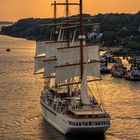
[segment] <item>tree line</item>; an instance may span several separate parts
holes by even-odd
[[[100,14],[93,16],[92,16],[88,14],[84,14],[84,18],[89,19],[84,21],[86,23],[84,24],[91,23],[100,23],[100,42],[104,45],[109,47],[118,46],[122,46],[125,48],[129,48],[132,50],[139,50],[140,52],[140,10],[138,13],[134,14],[123,14],[125,13],[120,14],[116,13],[116,14],[111,13],[109,14]],[[51,32],[51,27],[46,25],[54,23],[54,19],[45,19],[33,18],[29,18],[27,19],[22,19],[18,21],[11,26],[7,26],[3,27],[2,28],[0,33],[16,37],[20,37],[35,40],[48,40],[50,36]],[[92,31],[91,27],[85,26],[83,31],[91,33]],[[63,18],[60,18],[56,20],[57,23],[62,21]]]

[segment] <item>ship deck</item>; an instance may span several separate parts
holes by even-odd
[[[69,108],[69,109],[73,114],[82,116],[83,115],[99,115],[100,113],[100,115],[104,114],[104,113],[100,107],[99,105],[93,105],[95,106],[90,107],[92,106],[85,107],[87,106],[84,107],[84,106],[80,108]]]

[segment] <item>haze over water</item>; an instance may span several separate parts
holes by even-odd
[[[100,95],[106,110],[111,114],[112,120],[111,128],[107,132],[104,138],[95,138],[91,136],[64,136],[46,122],[45,121],[42,114],[39,100],[41,91],[43,87],[43,79],[34,76],[33,72],[34,64],[35,42],[22,39],[13,38],[5,36],[0,36],[0,140],[63,140],[120,140],[130,140],[134,139],[136,140],[140,140],[140,82],[134,82],[126,81],[122,79],[115,79],[109,75],[104,75],[101,88],[102,91]],[[12,52],[6,52],[6,48],[10,48]]]

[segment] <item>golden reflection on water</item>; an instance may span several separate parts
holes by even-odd
[[[66,137],[62,135],[47,123],[45,122],[43,118],[39,101],[40,95],[42,89],[44,84],[42,78],[33,76],[35,46],[35,42],[19,39],[11,38],[4,36],[0,36],[0,123],[1,121],[0,130],[0,139],[25,139],[34,140],[32,139],[41,140],[45,139],[50,140],[65,140],[84,139],[81,137]],[[97,140],[130,140],[134,139],[136,140],[140,140],[140,82],[136,82],[126,81],[123,79],[116,79],[108,75],[102,75],[103,80],[100,82],[92,83],[92,90],[98,100],[103,104],[106,111],[110,113],[112,120],[111,128],[107,132],[105,138],[97,138]],[[8,47],[12,50],[9,54],[4,50]],[[94,138],[87,138],[92,140]]]

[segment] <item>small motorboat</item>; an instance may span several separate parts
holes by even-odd
[[[6,51],[9,52],[11,51],[10,48],[7,48]]]
[[[119,78],[123,78],[126,73],[127,68],[125,67],[124,66],[121,60],[119,59],[118,59],[115,64],[111,67],[111,73],[112,77]]]
[[[108,63],[105,57],[103,56],[101,56],[100,59],[100,73],[103,74],[110,74],[110,69],[108,67]]]
[[[104,55],[105,58],[108,63],[114,63],[115,62],[115,58],[114,58],[113,54],[110,54],[112,53],[107,51]]]
[[[125,78],[126,80],[135,81],[140,81],[140,69],[139,65],[132,65],[129,71],[127,71],[126,75],[125,73]]]

